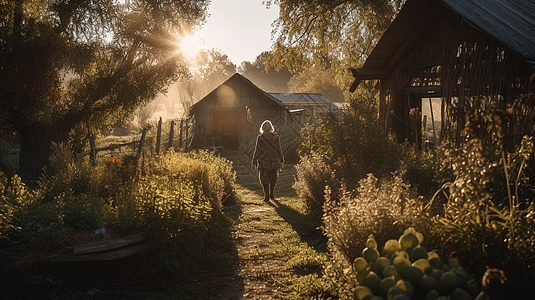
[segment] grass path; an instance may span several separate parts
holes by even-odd
[[[291,165],[287,165],[280,175],[278,184],[275,191],[276,199],[268,204],[263,202],[263,195],[255,173],[249,166],[248,158],[243,155],[235,154],[226,156],[233,162],[237,175],[236,193],[238,199],[236,204],[225,208],[225,214],[232,224],[230,225],[235,252],[231,255],[235,261],[233,270],[222,271],[219,275],[212,276],[210,285],[211,295],[208,299],[300,299],[300,280],[311,274],[319,273],[325,258],[325,241],[318,230],[312,227],[292,186],[296,169]]]

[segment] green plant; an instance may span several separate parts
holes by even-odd
[[[332,171],[351,189],[359,179],[366,177],[370,173],[379,178],[386,176],[400,167],[401,149],[398,143],[393,140],[384,127],[376,119],[366,118],[350,112],[337,115],[331,114],[324,118],[322,124],[318,126],[305,126],[301,132],[303,142],[297,151],[301,157],[309,155],[314,152],[321,156]]]
[[[428,252],[423,243],[423,235],[411,227],[404,230],[402,235],[397,239],[388,240],[383,247],[379,247],[373,237],[367,240],[367,246],[363,251],[363,256],[355,259],[352,270],[356,276],[358,284],[354,290],[354,299],[363,300],[369,295],[392,299],[399,294],[405,295],[402,299],[436,299],[441,296],[456,299],[472,299],[478,296],[480,289],[473,276],[467,272],[457,258],[453,257],[442,259],[436,252]],[[366,255],[366,251],[370,249],[379,253],[372,258]]]
[[[520,287],[534,276],[534,267],[531,262],[535,259],[533,230],[535,205],[532,200],[524,198],[533,187],[526,175],[529,160],[532,154],[532,144],[530,138],[525,137],[523,142],[514,153],[505,153],[501,147],[483,152],[480,141],[476,139],[468,140],[459,147],[446,144],[441,151],[447,167],[451,169],[452,180],[443,186],[447,199],[444,216],[432,218],[429,227],[430,244],[446,255],[455,253],[467,268],[480,276],[488,266],[504,270],[512,285]],[[514,287],[510,292],[522,290]]]
[[[323,207],[325,200],[325,190],[327,186],[332,185],[332,177],[331,172],[320,155],[314,152],[313,151],[310,155],[302,157],[299,163],[295,167],[297,173],[293,187],[299,196],[303,199],[306,210],[312,217],[317,226],[322,224]]]
[[[360,180],[356,189],[352,192],[341,191],[339,199],[331,199],[327,197],[324,216],[324,233],[329,239],[328,245],[334,258],[346,264],[352,261],[361,254],[360,249],[364,248],[368,236],[373,234],[379,242],[383,242],[400,234],[404,228],[418,224],[421,220],[422,212],[419,207],[419,200],[413,193],[407,184],[402,181],[402,174],[396,173],[393,177],[379,180],[370,174],[367,178]]]

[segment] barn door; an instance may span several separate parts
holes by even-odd
[[[239,137],[241,120],[239,110],[217,110],[213,112],[214,114],[214,125],[216,129],[215,135],[223,137],[223,146],[227,148],[237,148],[239,144]]]

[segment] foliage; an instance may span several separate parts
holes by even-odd
[[[285,66],[293,73],[297,73],[312,65],[325,65],[333,64],[338,73],[345,73],[347,67],[360,64],[371,51],[378,39],[387,28],[404,1],[377,0],[371,1],[356,0],[348,1],[317,1],[295,0],[283,0],[281,1],[265,1],[268,7],[274,2],[279,4],[281,13],[275,24],[279,34],[275,43],[272,62],[277,67]]]
[[[209,1],[124,1],[34,1],[23,0],[8,3],[0,12],[2,38],[0,50],[0,79],[1,86],[0,105],[4,110],[0,119],[1,137],[10,136],[14,131],[21,140],[20,168],[35,175],[40,173],[50,154],[51,142],[64,143],[68,142],[80,152],[79,145],[88,138],[88,131],[97,132],[132,113],[141,104],[146,103],[165,90],[170,83],[189,76],[186,62],[177,50],[180,39],[206,18],[206,11]]]
[[[57,163],[57,174],[41,178],[38,189],[31,194],[16,175],[7,187],[7,177],[2,175],[0,187],[6,191],[2,198],[2,212],[7,212],[0,221],[0,236],[10,239],[0,249],[2,260],[9,260],[5,270],[22,272],[34,262],[40,260],[43,256],[61,252],[77,243],[95,241],[94,230],[102,227],[106,228],[107,239],[134,233],[147,232],[155,246],[140,267],[140,273],[149,274],[154,283],[167,284],[177,279],[183,279],[191,275],[193,262],[202,252],[206,235],[213,223],[214,217],[220,214],[220,202],[222,197],[231,193],[235,175],[230,162],[223,158],[214,156],[206,152],[180,153],[170,152],[145,163],[140,177],[133,176],[137,169],[130,157],[102,159],[97,167],[83,161],[71,162],[64,165]],[[59,149],[57,157],[69,154]]]
[[[6,175],[6,173],[0,172],[0,187],[2,195],[0,200],[0,239],[8,238],[8,233],[14,229],[13,220],[19,212],[34,201],[34,197],[18,175],[11,177]]]
[[[363,117],[347,111],[338,116],[333,114],[328,115],[319,126],[309,125],[302,130],[302,137],[303,141],[299,149],[299,156],[305,156],[315,152],[322,156],[332,171],[350,188],[360,179],[371,173],[378,178],[388,175],[399,168],[401,149],[399,145],[391,139],[386,129],[375,120]]]
[[[243,62],[238,68],[238,72],[253,82],[258,87],[265,91],[272,92],[277,92],[284,93],[289,92],[288,86],[288,82],[293,75],[286,68],[282,68],[279,70],[275,70],[269,63],[271,52],[266,50],[257,56],[254,62]]]
[[[321,93],[333,102],[344,102],[344,96],[341,88],[336,83],[332,69],[324,69],[317,67],[312,67],[314,68],[307,69],[295,75],[289,80],[288,85],[290,92],[295,93]]]
[[[426,199],[430,199],[440,186],[442,178],[447,175],[440,169],[440,159],[434,151],[423,151],[416,149],[415,145],[406,143],[402,145],[401,164],[401,168],[404,172],[404,179],[414,188],[418,194]],[[439,203],[437,198],[437,203],[432,203],[433,208],[437,209],[439,205],[441,209],[443,203]]]
[[[323,206],[325,202],[325,191],[327,187],[334,184],[331,172],[320,155],[314,152],[313,151],[310,155],[301,157],[300,163],[295,166],[297,174],[293,186],[299,197],[303,200],[306,211],[308,213],[312,216],[313,220],[317,226],[322,225]]]
[[[384,178],[380,180],[370,174],[367,178],[360,180],[357,188],[351,192],[342,190],[338,199],[332,199],[328,193],[324,209],[324,233],[329,239],[328,245],[334,258],[346,264],[350,263],[362,253],[358,249],[363,249],[369,236],[373,235],[379,243],[383,243],[390,239],[400,235],[404,228],[418,224],[422,214],[420,201],[402,179],[402,174],[396,174],[391,178]]]
[[[194,59],[196,68],[194,70],[191,78],[185,82],[180,83],[186,85],[190,84],[192,90],[187,92],[193,95],[192,99],[194,103],[199,100],[214,89],[220,84],[232,76],[236,71],[236,65],[229,60],[228,55],[222,53],[216,49],[209,50],[202,50],[197,53]]]
[[[443,148],[444,161],[451,170],[452,175],[451,182],[446,183],[443,188],[447,198],[444,216],[433,218],[429,224],[431,241],[446,254],[456,253],[466,266],[478,273],[482,273],[487,266],[503,269],[514,285],[520,285],[534,275],[534,269],[532,262],[535,257],[533,249],[534,237],[532,229],[534,221],[534,202],[528,198],[519,198],[519,195],[530,195],[526,191],[532,188],[526,173],[526,161],[531,159],[532,149],[531,138],[525,137],[523,143],[517,147],[516,151],[507,155],[499,149],[492,149],[486,155],[482,150],[480,141],[476,139],[469,140],[459,147],[447,144]],[[503,155],[501,162],[498,158],[500,151]]]

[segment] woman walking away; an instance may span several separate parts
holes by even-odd
[[[264,193],[264,201],[268,202],[270,198],[274,201],[274,191],[278,176],[279,171],[283,169],[284,159],[282,153],[279,135],[273,131],[275,131],[271,121],[265,120],[260,127],[260,135],[257,136],[255,148],[253,156],[252,165],[253,169],[258,169],[260,182],[262,184]]]

